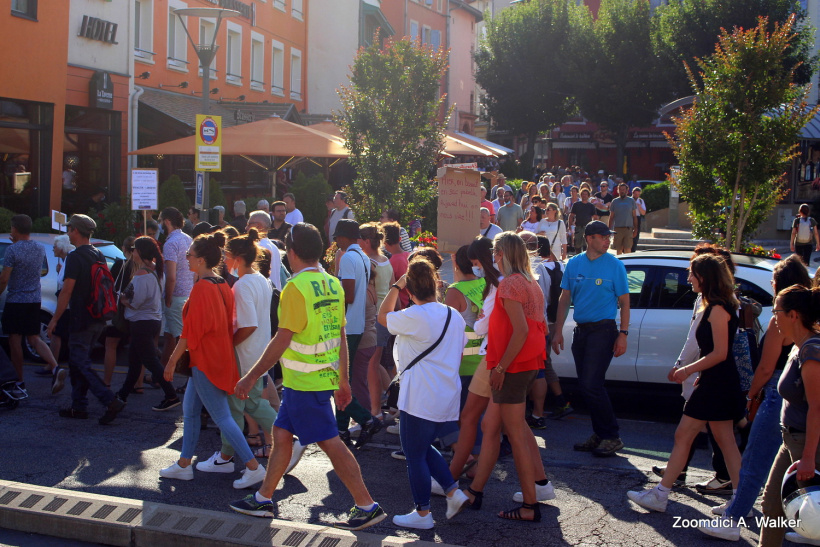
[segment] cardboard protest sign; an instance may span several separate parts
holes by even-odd
[[[455,253],[461,246],[471,243],[479,233],[481,196],[480,187],[480,175],[478,171],[470,170],[460,170],[447,167],[440,171],[438,179],[439,198],[438,203],[438,226],[437,239],[439,252]]]

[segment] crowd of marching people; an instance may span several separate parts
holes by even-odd
[[[401,449],[391,455],[406,462],[413,510],[393,516],[394,525],[417,529],[432,529],[431,495],[446,496],[446,520],[467,508],[480,509],[500,452],[512,453],[520,488],[502,519],[539,523],[541,503],[556,498],[534,432],[572,412],[549,355],[571,350],[578,376],[578,392],[590,414],[592,434],[573,449],[609,458],[625,447],[604,380],[610,361],[628,351],[630,308],[625,265],[612,254],[634,251],[645,209],[639,188],[615,179],[616,195],[602,181],[593,197],[592,185],[569,174],[524,184],[518,197],[497,172],[490,172],[490,191],[483,187],[480,234],[452,255],[453,284],[442,283],[443,259],[433,247],[413,248],[396,212],[388,209],[377,222],[358,223],[343,191],[334,194],[324,230],[304,222],[292,196],[247,214],[242,201],[234,207],[235,220],[213,226],[199,221],[197,210],[188,211],[189,231],[182,212],[172,207],[160,211],[155,233],[125,240],[126,259],[108,274],[103,255],[89,242],[96,225],[87,215],[73,215],[54,249],[61,262],[58,306],[48,328],[53,343],[50,351],[22,318],[40,302],[39,250],[28,244],[32,221],[23,215],[12,218],[12,247],[6,252],[0,290],[9,289],[2,329],[18,338],[29,337],[47,363],[40,373],[50,378],[54,394],[70,379],[72,403],[58,414],[67,419],[89,418],[88,390],[103,404],[99,424],[113,423],[145,382],[163,390],[153,410],[161,413],[180,407],[184,418],[180,457],[157,474],[167,480],[194,480],[197,472],[233,474],[233,488],[254,491],[229,505],[235,511],[254,516],[275,516],[274,491],[311,443],[323,449],[353,499],[354,507],[335,526],[355,531],[383,521],[388,515],[367,489],[354,454],[384,429],[399,436]],[[764,515],[783,516],[780,482],[790,472],[801,482],[814,479],[820,436],[820,292],[797,253],[777,265],[773,277],[774,305],[750,389],[743,393],[733,351],[740,321],[753,304],[736,294],[732,254],[712,245],[700,245],[690,258],[689,279],[696,299],[688,340],[667,377],[682,386],[685,402],[668,463],[652,470],[662,478],[655,488],[625,493],[630,501],[652,511],[666,511],[670,490],[683,484],[695,437],[706,430],[715,448],[715,482],[732,497],[712,511],[722,518],[700,528],[709,535],[735,540],[762,487]],[[121,385],[111,387],[115,356],[106,355],[106,374],[101,378],[91,366],[91,350],[101,336],[113,346],[128,336],[128,370]],[[204,420],[214,421],[222,435],[221,444],[210,458],[194,460]],[[787,530],[774,521],[761,527],[761,545],[780,545]],[[116,301],[110,325],[104,297],[108,278]],[[575,324],[572,340],[564,340],[563,328],[571,305]],[[58,365],[61,343],[69,346],[69,372]],[[326,239],[337,244],[336,256],[326,261]],[[736,429],[746,430],[742,454],[735,438]],[[162,248],[155,239],[157,230],[165,236]]]

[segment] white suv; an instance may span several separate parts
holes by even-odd
[[[630,294],[630,320],[627,353],[617,358],[613,358],[606,376],[607,381],[632,382],[670,385],[666,375],[676,361],[687,337],[696,295],[687,281],[689,261],[692,255],[691,251],[648,251],[618,256],[626,268]],[[773,294],[771,283],[773,269],[778,260],[744,255],[732,255],[736,265],[736,282],[741,293],[758,301],[764,307],[759,321],[765,328],[771,317]],[[577,378],[571,350],[574,323],[571,309],[563,329],[564,349],[560,355],[551,354],[553,366],[560,377]]]

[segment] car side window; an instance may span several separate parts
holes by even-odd
[[[736,277],[735,281],[741,295],[754,299],[764,307],[773,306],[773,296],[755,284]]]
[[[662,309],[683,309],[692,310],[697,296],[688,282],[688,272],[685,268],[664,267],[659,268],[658,285],[655,296],[653,298],[657,308]]]
[[[647,282],[649,275],[649,267],[626,266],[628,284],[630,299],[630,308],[635,309],[647,307],[650,293],[649,286]]]

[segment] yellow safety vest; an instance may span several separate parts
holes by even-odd
[[[478,351],[485,336],[476,334],[472,327],[467,325],[465,330],[468,341],[462,353],[462,358],[459,370],[460,376],[472,376],[477,368],[482,358]],[[472,307],[472,311],[477,314],[483,306],[483,292],[487,281],[483,278],[478,278],[474,280],[458,282],[450,285],[450,287],[460,291],[466,298],[468,305]]]
[[[341,340],[341,331],[345,314],[344,301],[344,291],[338,279],[318,271],[304,271],[287,282],[300,292],[304,299],[307,317],[307,326],[300,333],[294,333],[292,340],[280,359],[282,366],[284,386],[300,391],[324,391],[338,389]],[[287,286],[282,295],[283,302],[287,297]],[[280,302],[279,313],[282,317],[282,306]]]

